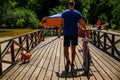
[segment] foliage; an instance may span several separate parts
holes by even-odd
[[[6,24],[10,26],[10,28],[15,28],[15,27],[19,28],[23,28],[27,27],[36,28],[39,21],[38,20],[36,15],[33,11],[23,8],[15,8],[12,12],[8,14],[9,16],[8,20],[7,20]]]
[[[113,17],[112,21],[114,18],[114,23],[118,25],[120,25],[120,3],[112,12]]]
[[[56,14],[64,11],[66,8],[65,6],[57,6],[54,8],[50,9],[50,15]]]
[[[23,18],[19,18],[18,22],[15,17],[13,20],[12,18],[12,23],[8,22],[9,19],[10,21],[12,15],[11,15],[15,9],[16,8],[22,7],[35,13],[32,14],[36,14],[38,19],[42,20],[41,19],[45,16],[48,16],[52,14],[55,14],[64,10],[64,9],[67,5],[68,0],[51,0],[53,1],[49,0],[0,0],[0,25],[4,25],[2,24],[9,26],[9,24],[12,24],[11,27],[20,26],[18,27],[22,26],[21,28],[23,27],[22,25],[26,26],[27,24],[27,28],[29,26],[33,26],[36,24],[37,26],[37,23],[34,23],[35,21],[34,22],[30,16],[28,19],[30,21],[28,22],[26,21],[27,19],[22,17]],[[105,22],[109,22],[111,24],[109,25],[115,24],[117,27],[118,30],[120,27],[120,0],[75,0],[76,4],[75,10],[76,9],[82,13],[84,17],[84,20],[86,20],[90,22],[88,23],[95,24],[96,22],[99,18]],[[24,13],[21,12],[19,15]],[[29,18],[31,18],[30,20]],[[35,24],[33,25],[33,24],[33,23]]]
[[[118,28],[117,25],[113,24],[112,23],[111,27],[116,30]]]
[[[105,13],[103,13],[99,15],[98,18],[98,19],[102,20],[107,21],[107,17]]]

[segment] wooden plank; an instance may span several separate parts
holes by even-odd
[[[64,56],[63,52],[64,54],[63,47],[63,39],[61,39],[60,52],[60,58],[59,67],[59,71],[58,76],[59,80],[65,80],[65,75],[66,77],[65,72],[64,70],[65,70],[64,66],[65,68],[64,63]]]
[[[120,72],[120,68],[119,70],[120,66],[120,63],[116,60],[114,59],[110,56],[109,56],[103,52],[98,49],[95,50],[97,50],[101,53],[97,55],[99,55],[106,61],[111,65],[119,72]],[[94,49],[96,47],[90,46]]]
[[[92,56],[93,62],[95,63],[93,64],[99,73],[102,76],[103,79],[110,79],[110,76],[109,75],[107,75],[107,72],[105,72],[105,70],[101,67],[101,64],[99,64],[99,61],[101,61],[101,62],[106,62],[105,60],[104,61],[101,61],[101,60],[97,59],[98,57],[95,57],[95,60],[94,57]],[[96,49],[93,50],[93,49],[92,50],[90,45],[91,52],[93,56],[93,53],[97,55],[99,54],[99,51],[96,50]],[[102,58],[101,56],[100,58]],[[98,60],[99,60],[99,61]],[[95,62],[94,61],[95,61]],[[97,63],[97,64],[96,64]],[[94,72],[94,71],[93,72]],[[97,77],[97,76],[96,77]]]
[[[83,74],[84,73],[82,65],[82,60],[83,62],[81,55],[78,55],[82,53],[81,52],[80,50],[82,49],[78,49],[78,45],[76,48],[76,52],[75,63],[76,66],[75,67],[76,72],[77,72],[76,76],[78,76],[80,80],[87,80],[87,76],[86,78]]]
[[[29,76],[30,78],[31,76],[32,75],[34,70],[35,70],[36,66],[32,66],[28,69],[30,70],[27,70],[26,74],[25,74],[23,78],[22,76],[22,80],[29,80]],[[20,79],[15,78],[18,80]]]
[[[69,72],[66,72],[66,79],[69,80],[74,80],[73,71],[71,71],[71,68],[69,64]],[[71,45],[68,50],[69,54],[70,62],[71,60],[71,53],[72,55],[71,50]],[[67,62],[66,59],[65,57],[65,59],[65,66]],[[64,48],[63,49],[64,51]],[[63,54],[64,54],[64,53],[63,52]]]
[[[101,60],[101,59],[94,54],[92,56],[96,59],[99,64],[104,71],[105,73],[106,71],[107,76],[108,74],[110,78],[113,78],[117,80],[118,79],[109,69]],[[95,52],[94,50],[93,54]],[[104,60],[104,62],[105,62],[105,61]]]
[[[101,68],[102,68],[106,75],[108,75],[107,79],[108,78],[112,77],[112,75],[110,75],[111,71],[109,71],[107,67],[97,58],[93,55],[92,55],[95,59],[95,61],[96,59],[98,63],[100,67]],[[102,72],[101,70],[100,72]],[[106,78],[105,76],[104,78]],[[97,59],[98,59],[99,60],[97,60]],[[100,69],[99,68],[99,70],[100,70]],[[104,74],[103,73],[103,75],[104,75]]]
[[[113,67],[109,64],[108,64],[107,60],[105,61],[102,57],[95,54],[94,54],[101,62],[102,64],[101,65],[105,66],[102,68],[106,68],[104,67],[108,68],[104,70],[107,70],[108,74],[112,77],[111,78],[117,79],[115,80],[119,79],[120,74],[117,70],[116,72],[116,68],[115,70],[114,67]],[[93,54],[95,52],[94,50]],[[99,54],[99,53],[98,52],[98,54]]]
[[[39,63],[37,63],[37,65],[38,67],[41,67],[41,70],[38,72],[38,75],[36,76],[36,79],[39,79],[38,77],[39,77],[39,75],[40,75],[42,70],[44,70],[44,69],[42,69],[42,66],[43,66],[45,60],[45,58],[48,55],[48,50],[50,50],[50,45],[47,45],[49,47],[46,50],[43,50],[44,52],[42,52],[44,55],[40,57],[41,59],[38,58],[39,59]],[[40,78],[40,79],[42,79]],[[45,46],[46,47],[46,46]],[[43,76],[43,75],[42,75]]]
[[[76,68],[77,68],[79,72],[77,73],[80,75],[80,79],[83,80],[87,80],[87,78],[88,77],[84,76],[83,66],[82,68],[83,60],[83,59],[81,55],[82,51],[81,53],[81,48],[78,49],[78,46],[76,52],[77,52],[75,60]]]
[[[78,49],[78,53],[77,55],[80,63],[81,63],[81,68],[83,66],[83,52],[82,52],[82,44],[81,41],[80,42],[77,48]],[[94,74],[90,71],[90,74],[88,76],[85,76],[84,71],[83,71],[80,73],[81,74],[81,79],[83,79],[83,80],[92,79],[94,80],[95,79]],[[91,69],[90,70],[91,70]]]
[[[10,79],[11,75],[12,77],[18,68],[19,69],[20,66],[19,65],[15,65],[15,67],[14,67],[8,72],[4,75],[3,74],[2,78],[4,80]]]
[[[96,79],[95,75],[93,74],[91,66],[90,67],[90,74],[87,76],[85,76],[89,79],[94,79],[92,80]],[[79,49],[83,50],[83,46],[82,48],[83,42],[81,38],[79,38],[79,47],[77,48],[81,48]],[[81,50],[81,54],[78,55],[81,55],[81,60],[82,62],[81,62],[83,66],[83,53]],[[98,78],[99,78],[99,77],[98,76]],[[101,77],[100,78],[101,80]]]
[[[92,61],[93,61],[93,64],[95,68],[96,69],[95,72],[94,72],[94,69],[92,71],[94,73],[93,75],[95,75],[96,77],[95,78],[99,78],[98,76],[97,77],[95,72],[98,72],[97,74],[99,73],[100,75],[102,76],[100,77],[101,80],[101,77],[104,79],[104,78],[108,80],[110,79],[109,76],[107,76],[103,69],[99,66],[98,61],[96,61],[97,59],[94,59],[94,57],[92,56]],[[91,55],[93,54],[90,51]],[[101,75],[102,73],[103,75]],[[96,70],[98,70],[96,71]],[[91,49],[91,48],[90,48]]]
[[[97,67],[99,67],[99,69],[96,69],[96,66],[92,66],[93,67],[90,67],[91,70],[93,75],[94,75],[96,80],[97,79],[100,80],[98,79],[102,80],[103,77],[101,75],[99,70],[102,68],[98,66]],[[97,63],[94,61],[96,61],[92,55],[91,50],[90,52],[92,57],[93,65]],[[82,45],[81,43],[80,47]],[[104,77],[105,77],[105,76],[104,75]]]
[[[45,75],[46,69],[42,68],[41,70],[41,74],[40,72],[39,75],[36,80],[43,80]]]
[[[73,79],[78,80],[81,78],[77,77],[77,73],[74,67],[74,69],[71,68],[71,63],[69,67],[69,71],[70,72],[66,73],[66,76],[67,80],[75,80]],[[72,47],[69,47],[69,51],[68,49],[69,53],[69,57],[71,61],[72,59],[72,54],[71,50],[72,52]],[[65,62],[65,64],[66,64],[66,63]]]
[[[49,62],[46,74],[44,80],[49,80],[47,79],[51,80],[51,79],[53,72],[53,67],[56,65],[54,64],[55,60],[56,53],[58,46],[57,48],[58,44],[58,41],[55,41],[55,46],[54,44],[53,50],[51,54],[52,54],[51,57],[50,61]]]
[[[8,79],[12,79],[15,80],[17,76],[18,78],[19,75],[26,66],[27,65],[21,65],[15,72],[15,74],[14,72],[11,76],[10,75]]]
[[[102,68],[101,69],[99,62],[98,64],[98,60],[97,62],[93,57],[94,61],[93,59],[93,64],[95,68],[104,80],[111,80],[111,79]],[[93,71],[94,73],[94,70]],[[95,70],[95,72],[96,72],[96,71]],[[96,75],[96,77],[97,77],[97,76]]]
[[[34,54],[32,54],[32,59],[33,61],[29,62],[28,66],[29,66],[29,64],[33,64],[35,62],[35,60],[37,58],[37,56],[39,56],[40,54],[38,53],[42,51],[42,49],[41,50],[39,50],[39,52],[37,51],[34,52]],[[27,64],[26,65],[24,65],[24,67],[22,68],[21,66],[19,69],[18,69],[19,73],[17,73],[17,74],[15,73],[16,76],[14,76],[18,78],[18,77],[21,77],[21,75],[22,75],[22,78],[24,75],[22,75],[22,71],[23,71],[23,74],[24,74],[24,68],[27,67]],[[21,70],[23,70],[21,71]],[[16,72],[18,72],[16,71]],[[13,78],[13,79],[15,79]],[[35,56],[34,55],[35,55]],[[28,69],[29,70],[29,69]],[[20,70],[20,71],[19,70]],[[21,73],[21,74],[20,73]],[[19,76],[18,76],[19,75]]]
[[[25,74],[24,76],[26,76]],[[43,54],[44,54],[44,53],[43,52]],[[38,59],[39,59],[39,58],[38,57]],[[31,62],[31,64],[32,64],[32,63]],[[34,65],[35,65],[35,64],[34,63]],[[27,73],[26,72],[26,74],[27,74]],[[28,74],[29,74],[29,73],[28,72]],[[19,79],[19,78],[18,77],[18,79]]]
[[[38,76],[41,69],[41,67],[37,67],[33,73],[29,78],[29,80],[36,80],[37,78],[37,74]]]
[[[22,70],[21,66],[22,67],[25,65],[20,65],[21,63],[22,62],[19,63],[12,68],[8,73],[7,71],[7,74],[3,76],[3,80],[4,78],[7,79],[12,78],[13,76],[13,80],[19,73],[21,69]],[[31,59],[31,61],[34,55],[33,53]],[[32,52],[32,51],[31,50],[31,52]],[[16,74],[16,72],[17,72],[17,73]]]
[[[42,67],[43,68],[42,70],[43,70],[43,71],[40,72],[40,74],[39,74],[38,79],[44,79],[45,76],[46,74],[46,72],[48,69],[47,69],[49,65],[49,61],[50,61],[52,55],[52,51],[54,50],[54,47],[53,46],[56,44],[54,42],[51,45],[49,50],[47,50],[46,55],[48,53],[48,55],[45,56],[44,58],[46,59],[44,60],[44,64],[42,63],[43,66]],[[42,73],[45,73],[45,75],[41,77]],[[41,65],[41,63],[39,65]],[[45,72],[42,72],[45,71]],[[44,70],[43,70],[44,69]]]
[[[25,65],[21,65],[21,62],[19,62],[14,68],[13,66],[13,70],[12,68],[5,76],[2,77],[8,78],[9,80],[9,78],[14,79],[17,77],[22,70],[23,69],[25,69],[23,68],[27,66]],[[33,58],[34,54],[33,54],[31,58]],[[6,77],[7,74],[8,77]]]
[[[46,46],[46,47],[41,48],[41,52],[38,53],[38,52],[35,54],[42,54],[40,55],[36,55],[36,56],[33,66],[35,66],[35,68],[33,72],[32,71],[33,74],[28,78],[31,80],[36,80],[41,70],[41,69],[42,68],[37,65],[39,64],[41,60],[44,55],[44,54],[48,48],[50,46]],[[37,46],[39,47],[35,50],[38,50],[39,51],[40,46]],[[40,44],[42,45],[46,44],[44,43]]]
[[[30,68],[32,66],[29,65],[26,67],[27,66],[23,67],[24,68],[20,71],[19,75],[13,80],[21,80]]]
[[[1,78],[0,79],[3,80],[49,80],[47,79],[56,80],[89,80],[87,79],[94,80],[113,80],[111,79],[119,80],[120,78],[120,71],[119,66],[120,68],[120,63],[111,57],[105,54],[101,51],[92,45],[90,44],[89,43],[90,47],[90,51],[92,55],[92,59],[93,63],[90,67],[90,75],[88,76],[84,76],[83,73],[82,65],[83,61],[82,52],[81,53],[82,48],[82,44],[81,40],[79,40],[79,44],[76,49],[77,54],[76,52],[75,64],[75,68],[74,70],[69,72],[70,73],[65,73],[65,69],[64,67],[65,63],[63,43],[63,38],[57,40],[52,43],[49,44],[41,48],[42,44],[41,46],[42,43],[43,45],[55,38],[56,37],[51,38],[48,38],[47,40],[40,44],[38,46],[31,51],[32,55],[31,60],[28,64],[24,64],[20,65],[22,63],[20,62],[15,66],[7,73]],[[71,49],[69,49],[70,55],[71,58]]]
[[[58,80],[59,79],[57,75],[58,75],[59,69],[59,65],[60,53],[60,45],[61,43],[59,39],[58,41],[58,45],[56,51],[55,61],[53,70],[53,74],[51,80]]]

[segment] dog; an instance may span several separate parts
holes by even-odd
[[[24,64],[25,63],[27,59],[27,62],[29,62],[31,57],[31,54],[27,52],[21,52],[21,60]]]

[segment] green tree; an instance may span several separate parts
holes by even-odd
[[[37,17],[41,20],[42,17],[47,16],[52,14],[57,13],[62,11],[65,6],[66,8],[68,0],[51,0],[53,1],[49,0],[0,0],[0,25],[7,23],[10,18],[12,13],[13,13],[12,11],[16,8],[22,7],[26,9],[31,10],[36,14],[37,14]],[[118,30],[119,27],[117,26],[120,26],[120,0],[75,0],[76,4],[76,5],[75,9],[79,10],[83,15],[84,16],[84,20],[88,20],[91,24],[95,24],[98,18],[99,18],[104,21],[106,22],[110,22],[111,26],[113,23],[114,27],[116,25]],[[17,23],[17,24],[22,25],[24,25],[20,23],[24,22],[24,20],[22,19],[20,19]]]
[[[5,24],[6,21],[9,17],[8,13],[11,12],[12,9],[16,7],[14,6],[18,3],[15,2],[15,0],[0,0],[0,25]]]
[[[54,8],[50,9],[49,14],[50,12],[50,16],[51,15],[63,12],[66,8],[65,6],[57,6]]]
[[[27,27],[32,28],[36,28],[39,21],[35,13],[32,11],[28,9],[22,8],[15,8],[11,13],[10,15],[9,13],[10,17],[7,21],[6,24],[10,26],[10,28],[26,28]]]

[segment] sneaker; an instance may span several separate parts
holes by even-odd
[[[74,70],[74,66],[75,66],[72,62],[71,64],[71,71]]]
[[[85,64],[86,62],[84,60],[83,65],[83,69],[85,69]]]
[[[75,68],[73,67],[76,66],[72,63],[71,62],[71,67]]]
[[[70,61],[67,61],[66,65],[65,66],[65,71],[68,72],[69,70]]]

